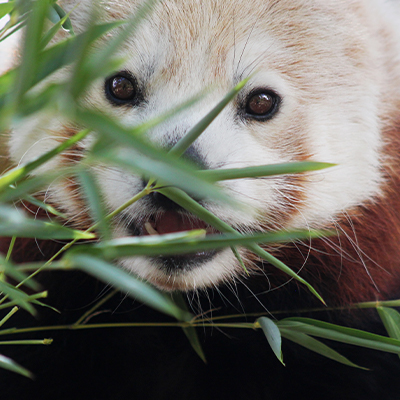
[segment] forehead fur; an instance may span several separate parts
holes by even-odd
[[[317,96],[325,92],[326,85],[333,87],[337,84],[354,86],[366,79],[374,79],[373,74],[378,64],[385,61],[375,56],[376,47],[380,45],[376,40],[378,27],[383,30],[371,1],[339,0],[258,0],[254,1],[196,0],[168,0],[157,2],[151,14],[127,44],[131,57],[137,59],[138,69],[148,71],[157,71],[157,63],[163,67],[158,71],[163,82],[172,81],[176,84],[182,84],[182,74],[191,74],[198,81],[208,80],[205,84],[222,83],[229,76],[229,86],[259,69],[269,69],[285,75],[286,79],[299,89],[311,89],[312,95]],[[105,20],[127,18],[144,1],[101,1]],[[92,2],[83,0],[77,8],[72,18],[78,31],[86,26]],[[74,6],[74,0],[67,1],[63,4],[67,10]],[[232,63],[232,70],[227,74],[226,59]]]

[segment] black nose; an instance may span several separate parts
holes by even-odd
[[[157,192],[152,192],[147,196],[147,200],[150,204],[152,206],[156,208],[157,209],[161,209],[165,211],[177,211],[184,210],[182,207],[162,194]]]
[[[169,210],[174,211],[184,210],[183,208],[165,196],[157,192],[153,192],[146,197],[146,198],[150,205],[158,209],[162,209],[165,211]],[[198,169],[207,169],[206,163],[204,158],[196,148],[192,144],[186,151],[183,155],[182,158],[192,164],[192,166]],[[147,185],[147,181],[143,181],[143,188]]]

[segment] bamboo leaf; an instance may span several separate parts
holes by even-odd
[[[181,190],[176,188],[165,188],[161,189],[158,189],[158,191],[201,219],[202,220],[222,232],[240,235],[235,229],[218,218],[202,206]],[[249,244],[245,246],[263,259],[267,260],[269,263],[303,284],[322,302],[326,304],[322,298],[310,284],[298,275],[283,263],[264,250],[259,246],[255,244]]]
[[[281,331],[282,337],[287,339],[323,356],[338,362],[345,365],[361,369],[366,369],[355,364],[342,355],[326,345],[319,341],[303,333],[297,332],[282,328]]]
[[[377,310],[387,332],[390,337],[395,339],[400,340],[400,315],[398,311],[391,308],[383,307],[377,307]],[[400,358],[400,352],[399,355]]]
[[[215,182],[223,180],[250,178],[288,174],[292,174],[319,170],[332,167],[334,166],[334,164],[315,162],[292,162],[294,163],[274,164],[261,166],[231,169],[205,170],[198,171],[199,176],[203,177],[212,182]]]
[[[24,376],[33,379],[34,377],[32,373],[15,362],[9,358],[5,356],[0,354],[0,368],[6,369]]]
[[[100,158],[110,162],[117,163],[131,169],[135,173],[140,172],[144,173],[149,177],[155,177],[161,180],[165,183],[178,186],[192,194],[202,198],[209,197],[230,203],[230,199],[212,184],[203,179],[198,178],[195,170],[188,163],[167,154],[166,152],[156,148],[140,137],[142,133],[142,127],[128,129],[103,114],[89,110],[77,110],[77,116],[81,123],[92,129],[98,133],[113,141],[118,141],[120,145],[125,145],[125,149],[110,150],[108,156],[102,154]]]
[[[32,86],[36,72],[38,69],[38,64],[40,48],[40,40],[44,26],[45,19],[48,13],[49,4],[46,0],[31,1],[30,3],[32,7],[27,24],[25,37],[22,52],[22,58],[24,61],[20,66],[18,70],[18,74],[15,87],[13,91],[14,103],[17,105],[21,103],[23,94],[29,90]]]
[[[22,211],[11,207],[10,206],[0,205],[0,232],[3,237],[21,237],[43,239],[92,239],[97,238],[95,234],[83,232],[62,226],[53,222],[52,223],[39,220],[35,220],[25,216]]]
[[[80,269],[93,276],[104,281],[105,283],[114,285],[117,288],[138,299],[149,306],[174,317],[180,320],[189,320],[192,316],[178,307],[169,299],[164,295],[148,284],[136,278],[127,272],[98,258],[88,255],[68,253],[63,259],[67,266]]]
[[[196,328],[193,326],[187,326],[182,328],[184,333],[188,339],[192,347],[196,353],[205,364],[207,361],[198,336]],[[173,295],[173,300],[175,304],[179,306],[183,310],[189,312],[187,305],[183,297],[182,293],[176,291]]]
[[[69,18],[70,13],[66,14],[57,4],[54,4],[52,9],[57,17],[52,21],[55,24],[46,33],[42,39],[40,45],[42,49],[46,47],[60,29],[62,28],[65,30],[70,32],[70,34],[73,34],[73,30],[71,22]],[[57,9],[61,10],[64,16],[61,16]]]
[[[36,311],[29,301],[27,294],[11,285],[5,282],[0,281],[0,292],[6,295],[10,298],[14,305],[16,305],[24,309],[33,315],[36,315]]]
[[[17,282],[23,281],[27,278],[26,274],[21,271],[18,270],[10,261],[6,261],[6,260],[0,253],[0,273],[4,273],[4,274],[12,279]],[[26,287],[27,286],[34,290],[39,290],[39,286],[36,282],[32,280],[28,280],[26,283]]]
[[[88,130],[83,130],[72,137],[66,140],[57,147],[34,160],[26,164],[12,169],[0,177],[0,192],[6,188],[11,184],[13,184],[19,181],[24,178],[30,173],[45,163],[53,158],[57,155],[69,148],[87,136],[91,132]]]
[[[257,321],[264,333],[270,346],[278,360],[284,365],[282,351],[282,339],[280,331],[278,327],[275,322],[270,319],[266,317],[260,317]]]
[[[81,245],[70,250],[73,253],[85,253],[100,256],[106,259],[111,259],[141,255],[151,256],[184,254],[188,254],[203,250],[208,250],[255,243],[276,243],[289,241],[299,239],[322,236],[321,232],[300,231],[286,232],[274,232],[244,235],[240,234],[205,235],[205,230],[194,230],[190,231],[167,234],[120,238],[101,242],[90,245]]]
[[[106,219],[106,213],[104,205],[101,197],[100,190],[95,179],[92,174],[88,170],[80,169],[78,172],[78,177],[80,181],[82,188],[86,198],[92,218],[96,223],[99,228],[103,238],[108,240],[111,236],[110,227]]]
[[[249,78],[243,80],[230,91],[216,106],[191,129],[185,136],[180,139],[170,151],[170,153],[178,157],[184,154],[184,153],[189,147],[205,130],[212,122],[240,91],[245,85],[248,82]]]
[[[14,9],[15,5],[15,1],[11,1],[4,3],[0,3],[0,19],[7,15],[8,14]]]
[[[316,320],[305,318],[287,318],[278,322],[279,329],[287,328],[293,331],[304,333],[308,335],[314,336],[349,344],[392,353],[400,354],[400,340],[390,338],[351,328],[344,327]]]

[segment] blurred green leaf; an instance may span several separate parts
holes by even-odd
[[[70,13],[66,14],[57,4],[54,4],[52,9],[54,12],[54,20],[51,21],[55,24],[46,33],[42,39],[40,45],[43,50],[54,37],[61,28],[67,31],[71,34],[74,34],[71,22],[69,18]],[[60,13],[56,10],[61,10]]]
[[[175,188],[164,188],[162,189],[158,189],[158,191],[201,219],[223,233],[232,233],[237,235],[241,235],[236,230],[203,207],[184,192],[182,190]],[[245,246],[263,259],[267,260],[272,265],[279,269],[298,281],[307,286],[307,287],[319,300],[325,304],[322,298],[310,284],[298,275],[283,263],[257,245],[255,244],[249,244]]]
[[[22,96],[31,88],[34,81],[34,77],[38,69],[38,64],[40,49],[40,43],[41,37],[44,27],[45,20],[48,13],[49,3],[47,0],[39,0],[35,1],[31,1],[32,10],[28,18],[22,49],[22,58],[24,61],[19,67],[13,93],[14,103],[17,105],[22,102]]]
[[[6,261],[6,260],[0,253],[0,273],[3,273],[7,276],[13,280],[17,282],[21,282],[27,278],[26,274],[18,270],[10,261]],[[34,290],[39,290],[39,285],[33,280],[29,280],[26,282],[26,286],[27,286]]]
[[[108,263],[101,259],[89,255],[68,253],[63,259],[67,266],[80,269],[106,283],[114,286],[120,290],[136,298],[149,306],[174,317],[181,321],[186,321],[191,319],[191,315],[178,307],[165,295],[146,283],[136,278],[132,275],[120,268]]]
[[[89,130],[83,130],[72,137],[66,140],[57,147],[34,160],[26,164],[12,169],[7,172],[0,177],[0,192],[4,190],[11,184],[13,184],[26,177],[30,173],[39,167],[78,142],[88,135]]]
[[[77,176],[79,180],[92,217],[99,229],[103,238],[106,239],[110,239],[111,235],[110,228],[109,224],[106,219],[106,213],[101,194],[100,190],[94,177],[91,172],[87,169],[82,168],[78,171]]]
[[[207,362],[205,355],[198,336],[197,329],[193,326],[187,326],[182,328],[184,333],[188,339],[192,347],[196,353],[204,363],[208,363]],[[179,292],[175,292],[172,297],[175,304],[185,311],[189,312],[187,305],[183,297],[183,294]]]
[[[15,6],[15,1],[11,1],[4,3],[0,3],[0,19],[2,18],[11,12]]]
[[[0,292],[8,297],[13,303],[13,305],[16,305],[24,309],[33,315],[36,315],[36,311],[32,305],[30,304],[30,300],[28,295],[21,290],[6,282],[0,281]]]
[[[65,227],[53,222],[48,222],[39,220],[35,220],[26,216],[22,211],[5,205],[0,205],[0,232],[3,237],[13,237],[11,236],[21,237],[43,239],[91,239],[96,238],[95,234],[85,232]]]
[[[208,180],[214,182],[225,180],[237,179],[250,178],[288,174],[292,174],[304,172],[315,171],[327,168],[333,167],[334,164],[315,162],[292,162],[294,163],[274,164],[251,167],[232,169],[204,170],[198,172],[199,176],[204,177]]]
[[[0,354],[0,367],[6,369],[24,376],[33,379],[34,377],[32,373],[15,362],[9,358]]]
[[[178,186],[201,198],[210,197],[226,202],[230,201],[228,197],[212,184],[203,179],[198,178],[196,174],[196,170],[187,163],[168,154],[164,151],[156,148],[147,141],[138,136],[142,134],[141,127],[128,129],[103,114],[89,110],[78,110],[77,115],[81,123],[100,134],[111,140],[118,141],[118,145],[125,145],[124,149],[119,148],[115,149],[109,149],[108,154],[101,154],[101,159],[106,160],[110,163],[115,163],[131,169],[135,173],[142,172],[148,177],[154,177],[162,180],[163,184],[169,184]]]
[[[184,153],[189,147],[206,129],[213,121],[222,111],[236,96],[245,85],[248,82],[249,78],[242,81],[231,90],[221,101],[186,134],[178,141],[170,151],[170,153],[178,157],[184,154]]]
[[[241,245],[247,245],[251,243],[276,243],[313,237],[319,237],[323,234],[317,231],[313,232],[308,231],[274,232],[255,234],[237,234],[209,235],[205,236],[205,230],[195,230],[190,231],[158,235],[120,238],[107,241],[103,241],[92,245],[81,245],[73,248],[69,252],[76,253],[83,253],[96,255],[108,259],[113,259],[117,258],[141,255],[152,256],[164,255],[185,254],[194,253],[201,250],[208,250]]]

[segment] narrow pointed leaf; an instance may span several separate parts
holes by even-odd
[[[191,231],[159,235],[120,238],[112,240],[104,241],[90,245],[81,245],[70,250],[70,252],[77,253],[84,253],[96,255],[106,259],[110,259],[141,255],[151,256],[183,254],[188,254],[203,250],[208,250],[243,245],[248,245],[254,243],[274,243],[285,242],[293,240],[321,236],[320,232],[299,231],[289,232],[275,232],[245,235],[228,233],[229,234],[205,235],[205,230],[195,230]]]
[[[83,191],[89,207],[92,218],[96,223],[102,235],[105,239],[109,239],[111,236],[110,228],[109,224],[106,220],[106,213],[105,209],[98,185],[94,177],[89,170],[80,169],[78,173],[78,177]]]
[[[185,136],[180,139],[170,151],[170,153],[178,157],[182,155],[189,147],[205,130],[240,91],[245,85],[248,82],[249,78],[243,80],[237,85],[215,106],[213,110],[200,120]]]
[[[391,308],[383,307],[377,307],[377,310],[382,321],[389,336],[392,338],[400,340],[400,315],[398,311]],[[399,355],[400,358],[400,352]]]
[[[203,176],[210,181],[215,182],[223,180],[227,180],[259,177],[298,173],[321,170],[322,169],[333,167],[334,164],[315,162],[292,162],[294,163],[275,164],[251,167],[244,168],[230,169],[206,170],[202,170],[198,172],[199,176]]]
[[[232,233],[237,235],[241,235],[236,230],[226,223],[218,218],[182,191],[176,188],[165,188],[161,189],[158,189],[158,191],[201,219],[220,231],[226,233]],[[306,286],[319,300],[325,304],[324,300],[322,298],[311,285],[282,262],[264,250],[259,246],[255,244],[249,244],[245,246],[263,259],[267,260],[272,265],[279,269]]]
[[[88,130],[83,130],[72,137],[66,140],[57,147],[34,160],[24,165],[14,168],[6,173],[0,177],[0,191],[4,190],[7,187],[11,184],[18,182],[40,166],[53,158],[57,155],[69,148],[87,136],[91,132]]]
[[[193,326],[182,327],[184,333],[188,339],[193,349],[203,362],[207,364],[207,361],[202,347],[199,338],[196,328]],[[183,293],[177,292],[173,294],[173,299],[174,303],[178,305],[182,310],[189,312],[187,305],[183,297]]]
[[[141,172],[159,179],[166,183],[180,187],[201,198],[207,197],[211,197],[222,201],[229,202],[229,197],[224,194],[212,184],[203,179],[198,178],[194,169],[188,163],[167,154],[166,152],[156,148],[140,137],[139,132],[134,129],[128,129],[102,114],[89,110],[78,110],[77,115],[80,121],[88,127],[112,140],[117,141],[121,144],[126,146],[125,149],[116,151],[112,150],[106,158],[103,154],[102,159],[107,159],[108,162],[114,162],[132,169],[134,173]]]
[[[5,356],[0,354],[0,368],[6,369],[13,372],[17,373],[26,377],[29,378],[33,379],[34,377],[32,373],[15,362],[11,359]]]
[[[285,329],[281,329],[282,338],[283,337],[306,348],[323,356],[338,362],[345,365],[361,369],[367,369],[362,367],[355,364],[342,355],[323,343],[303,333],[295,332]]]
[[[53,222],[49,222],[33,219],[28,217],[20,210],[7,206],[0,205],[0,231],[2,236],[7,237],[19,237],[43,239],[92,239],[96,238],[96,234],[89,233],[65,227]]]
[[[176,306],[174,303],[163,294],[148,284],[136,278],[132,275],[122,269],[93,256],[77,254],[70,254],[63,259],[68,266],[80,269],[97,278],[103,280],[106,284],[111,284],[117,288],[138,299],[144,303],[162,312],[172,316],[180,320],[187,320],[191,318],[190,314]]]
[[[275,355],[282,364],[285,365],[283,361],[282,348],[281,349],[282,343],[282,339],[281,334],[278,327],[275,322],[270,319],[266,317],[262,317],[257,320],[266,337],[269,344]]]
[[[0,4],[0,19],[2,18],[11,12],[15,6],[15,1],[9,1],[11,2],[1,3]]]
[[[293,331],[304,333],[309,335],[340,342],[381,351],[400,354],[400,340],[390,338],[351,328],[344,327],[316,320],[305,318],[287,318],[278,322],[279,329],[288,328]]]

